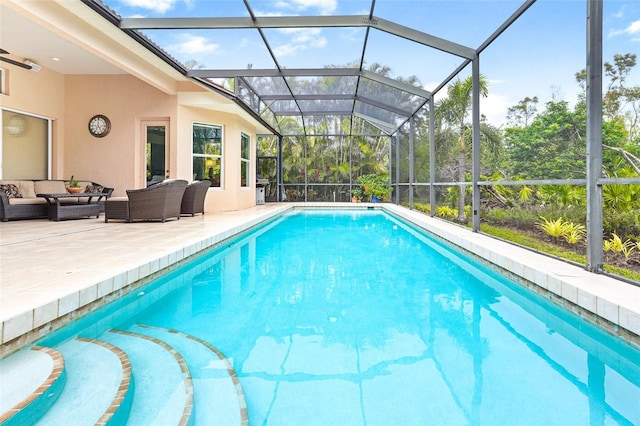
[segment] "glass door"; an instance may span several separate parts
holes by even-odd
[[[166,123],[156,122],[144,122],[146,142],[146,176],[147,186],[160,182],[168,178],[170,173],[166,144],[166,139],[167,127]]]

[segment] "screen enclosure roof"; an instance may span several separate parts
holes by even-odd
[[[292,0],[285,2],[262,0],[205,0],[149,2],[156,6],[141,7],[121,0],[82,0],[186,75],[202,82],[214,90],[239,99],[281,135],[309,135],[321,127],[323,134],[350,135],[393,134],[428,103],[433,94],[439,91],[536,1],[484,0],[458,2],[413,0]],[[424,88],[427,83],[434,87],[431,91]]]

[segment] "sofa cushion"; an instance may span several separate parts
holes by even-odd
[[[35,181],[34,185],[34,189],[36,194],[42,194],[46,193],[51,194],[59,194],[68,192],[67,191],[63,180],[41,180],[39,181]]]
[[[34,190],[34,181],[30,180],[18,180],[17,183],[19,189],[23,196],[23,198],[35,198],[36,194]]]
[[[0,190],[4,191],[7,196],[7,198],[11,199],[14,198],[23,198],[23,196],[19,189],[17,185],[11,183],[7,183],[5,184],[0,184]]]
[[[9,201],[9,205],[22,205],[41,204],[46,204],[46,200],[43,198],[11,198],[7,201]]]
[[[23,198],[35,198],[36,196],[34,189],[34,182],[31,180],[0,180],[0,185],[12,184],[18,187],[18,189],[22,195]]]

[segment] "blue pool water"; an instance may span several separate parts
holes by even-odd
[[[297,210],[240,237],[155,281],[146,288],[104,309],[112,316],[98,321],[95,315],[49,337],[39,344],[53,345],[77,333],[86,337],[97,337],[107,329],[139,323],[174,329],[209,342],[226,355],[237,372],[246,398],[250,425],[567,425],[640,424],[640,353],[629,345],[427,236],[388,214],[377,211],[319,211]],[[139,308],[135,315],[126,305]]]

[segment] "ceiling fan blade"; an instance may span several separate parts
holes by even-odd
[[[0,57],[0,61],[6,62],[23,68],[31,70],[32,68],[32,66],[13,60],[8,58]]]

